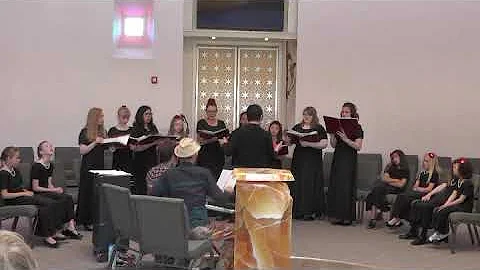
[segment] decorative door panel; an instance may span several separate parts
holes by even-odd
[[[266,124],[277,119],[277,54],[277,49],[273,48],[240,48],[238,53],[239,59],[239,67],[237,87],[237,97],[238,107],[241,111],[245,111],[250,104],[257,104],[262,107],[264,115],[263,123]]]
[[[236,112],[235,104],[236,50],[234,47],[230,48],[210,47],[198,47],[197,83],[196,104],[196,112],[197,120],[201,119],[205,114],[205,107],[209,98],[215,98],[218,108],[217,118],[224,120],[227,126],[231,131],[233,126],[235,126]]]
[[[248,105],[255,104],[259,104],[262,108],[264,112],[264,119],[263,123],[266,124],[277,119],[278,81],[277,74],[278,52],[277,48],[226,47],[225,47],[197,47],[197,71],[196,106],[196,120],[201,119],[205,114],[205,104],[210,97],[216,100],[218,108],[218,118],[224,120],[231,131],[238,126],[238,118],[239,114],[247,109]]]

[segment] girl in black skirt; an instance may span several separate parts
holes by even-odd
[[[366,198],[366,210],[369,211],[370,220],[368,224],[368,228],[375,228],[377,219],[381,219],[382,213],[389,211],[386,196],[388,194],[398,194],[403,191],[408,181],[409,175],[409,169],[407,160],[405,154],[400,150],[395,150],[390,155],[391,162],[386,167],[381,181],[376,182],[371,191]]]
[[[157,146],[162,140],[157,140],[156,142],[140,145],[132,145],[131,148],[134,152],[133,167],[133,173],[135,180],[135,186],[133,190],[133,194],[146,195],[147,191],[146,180],[146,174],[157,162]],[[152,111],[149,106],[141,106],[136,113],[131,136],[135,138],[156,134],[158,134],[158,130],[153,122]]]
[[[401,239],[406,239],[417,238],[410,243],[413,245],[420,245],[424,244],[429,240],[432,242],[439,242],[448,239],[448,215],[453,212],[471,212],[473,207],[473,198],[474,188],[471,180],[473,168],[471,163],[463,157],[454,161],[452,166],[453,172],[453,179],[447,184],[442,184],[430,192],[421,199],[414,202],[412,206],[411,227],[410,231],[405,235],[400,236]],[[435,233],[427,240],[428,229],[432,227],[435,229]],[[418,236],[418,231],[419,227],[423,227],[421,232]]]
[[[2,164],[0,171],[0,184],[1,198],[6,205],[36,205],[38,208],[38,223],[35,234],[43,238],[45,243],[48,247],[57,248],[59,243],[54,239],[57,233],[57,230],[63,223],[58,219],[56,213],[57,209],[57,201],[44,197],[35,195],[30,191],[23,188],[23,179],[16,167],[20,162],[20,153],[18,148],[14,147],[6,147],[2,152],[0,157]],[[61,238],[65,237],[62,235],[57,235]]]
[[[65,224],[65,228],[62,233],[72,239],[81,239],[82,237],[77,231],[75,227],[74,214],[74,204],[72,196],[65,194],[63,189],[60,187],[55,187],[52,182],[52,176],[54,168],[51,162],[54,152],[52,144],[47,141],[42,141],[37,148],[38,161],[32,164],[31,173],[31,186],[36,195],[49,198],[57,202],[58,208],[56,212],[59,216],[59,220]]]
[[[80,174],[80,180],[78,198],[78,204],[76,214],[76,220],[77,224],[82,224],[86,230],[93,230],[94,201],[92,197],[94,194],[94,178],[93,174],[89,173],[89,170],[100,170],[104,169],[104,152],[105,148],[102,144],[103,140],[106,136],[106,131],[104,128],[104,117],[103,110],[99,108],[91,108],[88,113],[86,126],[81,131],[79,135],[79,143],[80,153],[82,156],[82,160]]]
[[[272,168],[279,169],[281,169],[282,165],[282,161],[281,163],[283,157],[288,154],[288,148],[287,144],[283,141],[282,130],[282,125],[278,120],[277,122],[276,120],[271,122],[268,128],[269,131],[272,136],[273,147],[275,155],[274,160],[272,166]]]
[[[316,131],[320,138],[320,142],[310,142],[302,141],[296,142],[295,150],[293,154],[291,171],[295,178],[295,182],[292,183],[292,196],[294,199],[293,212],[294,218],[309,221],[319,218],[324,214],[324,185],[322,157],[322,151],[328,144],[328,139],[326,131],[319,122],[318,116],[315,108],[308,107],[303,110],[303,120],[292,128],[295,132],[306,133]]]
[[[112,167],[114,170],[118,170],[128,172],[132,172],[132,151],[126,146],[114,146],[113,149],[113,158]],[[124,105],[119,108],[117,112],[118,124],[108,130],[108,137],[111,138],[123,136],[130,135],[132,128],[128,124],[131,114],[129,109]]]
[[[423,171],[418,176],[411,190],[398,195],[393,205],[391,213],[391,219],[386,224],[387,227],[393,228],[402,226],[401,219],[408,219],[409,216],[411,203],[415,200],[420,199],[435,188],[439,182],[440,166],[439,168],[438,156],[434,153],[430,152],[426,154],[425,153],[422,165]]]
[[[330,134],[330,144],[335,149],[331,169],[328,192],[328,216],[332,223],[338,225],[351,225],[355,217],[355,209],[356,189],[355,184],[357,176],[357,153],[362,147],[364,134],[361,126],[354,135],[350,138],[343,132],[338,132],[335,134]],[[352,103],[348,102],[343,104],[340,115],[344,118],[359,118],[357,107]]]

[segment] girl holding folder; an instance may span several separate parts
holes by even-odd
[[[218,108],[215,99],[211,98],[207,102],[206,109],[206,118],[199,120],[197,124],[197,130],[199,142],[202,146],[198,156],[198,165],[203,167],[209,169],[215,179],[218,179],[225,163],[225,154],[222,146],[228,142],[226,138],[210,139],[204,139],[202,136],[201,131],[217,132],[226,129],[226,125],[224,121],[218,119],[217,116]]]
[[[123,105],[117,111],[118,124],[109,129],[108,134],[107,132],[109,138],[119,137],[121,136],[130,135],[132,129],[128,124],[130,117],[130,111],[127,106]],[[113,169],[128,172],[132,172],[132,152],[127,145],[122,147],[117,147],[113,148],[113,156],[112,167]]]
[[[134,157],[132,166],[135,183],[134,193],[140,195],[145,195],[147,192],[146,177],[147,172],[154,166],[157,164],[157,146],[162,140],[158,140],[147,144],[131,145],[131,148],[134,153]],[[153,122],[152,111],[149,106],[141,106],[137,111],[133,125],[131,136],[135,138],[138,138],[142,136],[158,134],[158,130]]]
[[[303,118],[301,122],[293,127],[293,131],[300,133],[309,133],[315,130],[318,136],[318,142],[309,142],[301,139],[293,141],[296,145],[293,155],[291,171],[295,178],[291,191],[294,202],[293,211],[295,219],[302,219],[308,221],[321,217],[324,213],[324,186],[322,154],[322,149],[326,148],[328,144],[327,134],[323,126],[319,122],[318,116],[315,108],[311,107],[306,107],[303,112]],[[287,138],[291,143],[291,140]]]
[[[355,188],[357,161],[357,152],[361,150],[364,136],[361,126],[356,129],[355,134],[349,138],[344,132],[340,131],[335,134],[330,134],[330,144],[335,149],[331,169],[329,186],[327,202],[328,202],[328,215],[332,223],[338,225],[350,225],[355,218],[355,198],[356,188]],[[343,104],[340,116],[343,118],[359,118],[356,106],[352,103],[348,102]]]

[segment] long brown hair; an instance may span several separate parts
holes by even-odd
[[[189,133],[188,125],[187,123],[184,115],[180,114],[181,115],[176,115],[171,119],[169,128],[168,135],[174,135],[175,133],[174,127],[175,123],[175,121],[179,120],[182,121],[182,129],[179,135],[183,138],[184,137],[188,137]]]
[[[270,132],[270,129],[272,125],[277,125],[279,128],[279,132],[276,137],[276,143],[280,142],[282,140],[283,136],[282,125],[279,121],[275,120],[271,122],[268,127],[268,132]]]
[[[85,128],[87,129],[87,137],[90,141],[94,141],[97,137],[105,137],[105,129],[103,124],[99,125],[98,124],[98,120],[101,116],[103,114],[103,110],[100,108],[96,107],[92,108],[88,111],[87,120]]]
[[[342,108],[345,107],[350,109],[351,114],[351,118],[354,118],[359,119],[359,116],[358,111],[356,105],[351,102],[345,102],[342,106]]]
[[[311,106],[307,106],[303,111],[303,114],[306,114],[312,116],[312,126],[315,126],[319,124],[319,120],[317,112],[315,108]],[[303,117],[302,119],[302,125],[303,123]]]

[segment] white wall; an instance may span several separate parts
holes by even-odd
[[[366,138],[363,152],[386,152],[398,147],[410,154],[421,154],[430,149],[442,155],[479,157],[480,124],[477,117],[480,110],[480,75],[480,37],[477,32],[480,22],[480,2],[470,1],[320,1],[300,0],[298,28],[298,68],[296,104],[297,118],[301,117],[301,109],[308,105],[316,106],[321,115],[338,115],[341,104],[345,101],[353,101],[358,107]]]
[[[121,60],[112,58],[112,35],[113,1],[26,1],[9,0],[0,2],[0,88],[1,98],[0,113],[3,124],[0,137],[0,147],[12,144],[23,146],[36,145],[41,139],[48,139],[58,146],[69,146],[77,144],[78,132],[85,122],[88,109],[93,106],[101,107],[105,110],[106,125],[111,126],[116,122],[116,110],[119,105],[126,104],[135,112],[138,106],[145,104],[153,106],[154,118],[159,128],[166,128],[171,116],[179,111],[182,105],[183,9],[183,1],[178,0],[162,1],[155,1],[154,16],[157,21],[157,39],[154,50],[155,60]],[[150,75],[157,75],[160,83],[154,87],[150,82]]]

